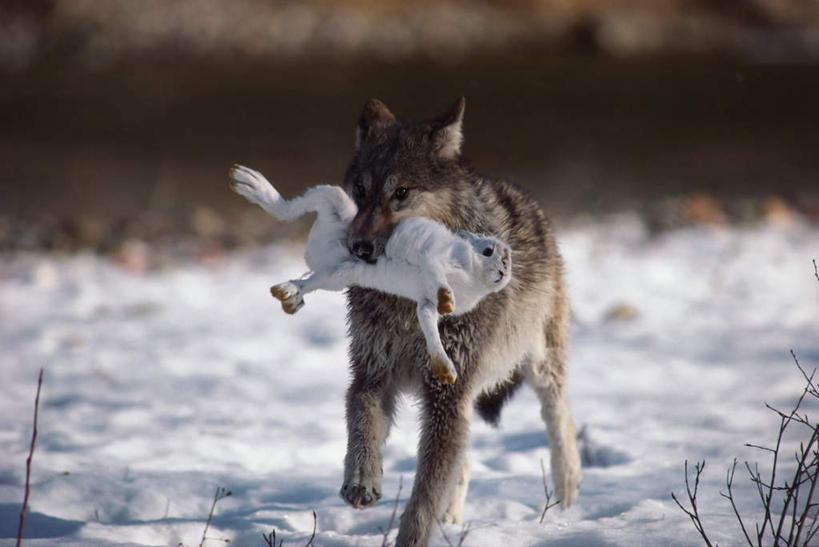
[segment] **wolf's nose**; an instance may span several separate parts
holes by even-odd
[[[374,247],[372,243],[364,241],[359,241],[352,244],[352,253],[361,260],[368,261],[371,259],[374,249]]]

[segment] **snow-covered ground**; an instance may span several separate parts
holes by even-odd
[[[345,446],[344,395],[347,379],[343,295],[326,293],[312,295],[297,316],[286,316],[266,292],[270,284],[302,272],[299,246],[276,246],[226,257],[221,264],[181,266],[141,275],[90,255],[63,258],[46,255],[0,257],[0,539],[2,546],[14,542],[22,497],[38,368],[45,368],[26,537],[30,545],[198,545],[217,485],[230,489],[233,495],[218,502],[209,537],[230,539],[233,545],[263,546],[262,534],[275,529],[287,545],[304,545],[312,532],[314,508],[317,513],[317,546],[380,545],[402,479],[399,513],[412,489],[417,431],[413,401],[406,400],[384,450],[384,498],[374,508],[356,512],[338,498]],[[586,464],[578,503],[564,512],[551,508],[542,523],[538,522],[544,503],[540,459],[548,465],[548,447],[535,396],[524,390],[505,408],[500,431],[474,420],[472,427],[473,476],[464,515],[470,530],[464,545],[699,545],[700,540],[687,518],[671,502],[670,491],[683,492],[683,460],[707,460],[699,503],[712,537],[724,545],[739,544],[739,530],[720,491],[732,458],[767,461],[743,443],[771,443],[779,421],[762,402],[789,408],[804,384],[787,351],[792,347],[807,368],[819,366],[819,288],[810,260],[819,257],[819,230],[805,225],[685,229],[650,238],[633,217],[624,218],[565,229],[559,233],[574,308],[568,397],[577,426],[584,427]],[[751,484],[737,473],[736,490],[743,507],[754,508]],[[606,320],[607,313],[622,303],[637,311],[632,319]],[[446,535],[456,543],[461,527],[446,525]],[[432,544],[447,544],[437,530]]]

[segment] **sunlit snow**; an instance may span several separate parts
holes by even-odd
[[[29,545],[198,545],[217,485],[233,492],[217,505],[207,544],[264,545],[261,535],[275,529],[286,545],[304,545],[313,530],[312,510],[317,510],[317,546],[381,545],[402,477],[399,514],[412,490],[418,427],[414,402],[407,398],[384,449],[384,497],[374,508],[357,512],[338,498],[345,447],[344,394],[348,379],[343,294],[316,293],[296,316],[285,315],[267,292],[269,285],[303,273],[299,246],[275,246],[230,255],[219,265],[181,265],[148,274],[131,273],[98,256],[17,255],[0,257],[0,539],[0,545],[12,544],[17,534],[38,369],[45,368],[26,537]],[[701,545],[701,540],[685,515],[672,503],[670,492],[683,493],[683,460],[708,460],[700,491],[700,509],[713,538],[723,545],[740,544],[740,533],[728,503],[718,496],[733,458],[768,461],[743,443],[771,443],[779,421],[762,403],[790,408],[804,384],[788,352],[792,347],[806,368],[819,367],[819,287],[810,259],[819,257],[819,230],[805,225],[684,229],[651,237],[633,217],[562,229],[558,235],[573,305],[568,399],[578,430],[583,429],[584,475],[577,504],[563,512],[553,507],[539,524],[544,502],[540,460],[548,466],[548,446],[536,398],[525,389],[505,408],[499,431],[472,420],[473,475],[464,515],[470,529],[464,545]],[[734,490],[750,518],[755,508],[752,485],[738,474]],[[616,305],[632,310],[621,320],[604,319]],[[456,543],[462,527],[445,525],[446,535]],[[446,545],[438,530],[431,543]]]

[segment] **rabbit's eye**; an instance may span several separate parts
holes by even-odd
[[[484,255],[482,256],[490,257],[493,255],[494,251],[495,250],[491,247],[486,247],[488,248],[485,248],[482,254]]]

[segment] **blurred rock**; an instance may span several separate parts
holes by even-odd
[[[209,207],[203,206],[199,206],[193,212],[190,217],[189,222],[193,232],[199,236],[206,238],[218,238],[225,233],[226,224],[221,215]]]
[[[688,197],[686,201],[685,216],[688,221],[695,224],[716,225],[720,225],[726,223],[727,219],[725,212],[719,202],[712,195],[704,193],[697,193]]]
[[[639,311],[633,306],[627,303],[621,302],[613,305],[604,313],[603,320],[605,323],[624,322],[635,320],[639,315]]]
[[[796,213],[793,207],[785,201],[782,197],[776,196],[770,196],[762,202],[762,213],[766,222],[773,225],[783,226],[793,223],[795,219]]]
[[[146,243],[137,239],[128,239],[121,244],[113,253],[114,261],[120,266],[125,269],[135,273],[144,273],[151,268],[151,251]]]

